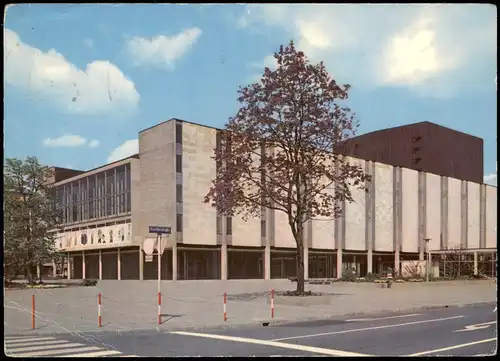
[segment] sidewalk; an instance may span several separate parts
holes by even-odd
[[[163,324],[157,325],[157,283],[153,281],[101,281],[97,287],[76,287],[46,290],[8,290],[4,294],[5,334],[55,333],[109,331],[126,331],[146,329],[172,330],[246,325],[270,320],[271,314],[268,302],[269,291],[272,287],[277,291],[294,290],[296,285],[287,280],[252,280],[218,281],[162,281],[162,304]],[[306,289],[333,295],[331,304],[305,307],[275,304],[275,321],[295,321],[326,318],[340,315],[416,309],[426,307],[452,306],[497,301],[496,281],[445,281],[439,282],[394,284],[391,289],[381,288],[381,284],[367,283],[333,283],[329,285],[307,285]],[[36,330],[31,330],[31,297],[34,293],[36,298]],[[102,292],[102,328],[97,328],[97,295]],[[223,320],[223,293],[227,292],[227,322]]]

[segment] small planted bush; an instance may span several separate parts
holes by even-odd
[[[357,280],[357,276],[355,270],[351,268],[347,268],[349,269],[344,270],[342,276],[342,281],[347,282],[356,282]]]
[[[84,279],[82,282],[83,286],[96,286],[98,282],[98,280],[94,279]]]

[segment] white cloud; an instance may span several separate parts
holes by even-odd
[[[89,141],[88,146],[92,148],[98,147],[100,144],[100,142],[99,141],[94,139],[94,140]]]
[[[118,147],[113,150],[108,157],[107,161],[110,163],[121,159],[126,158],[139,152],[139,143],[138,139],[131,139],[133,140],[128,140],[126,141]]]
[[[248,82],[255,82],[259,81],[264,73],[264,71],[266,67],[270,68],[270,70],[276,70],[278,66],[277,62],[273,55],[267,55],[263,60],[256,62],[251,62],[249,65],[251,68],[258,69],[259,73],[256,73],[252,75],[248,78]]]
[[[176,61],[184,55],[189,50],[190,50],[202,33],[201,29],[196,27],[184,30],[178,34],[171,36],[161,35],[148,39],[147,38],[135,37],[129,40],[127,47],[128,52],[136,66],[154,66],[164,68],[170,70],[174,69]]]
[[[89,141],[85,138],[78,135],[67,134],[57,138],[47,138],[43,140],[43,144],[48,147],[79,147],[84,145],[88,145],[88,146],[93,148],[99,146],[100,142],[94,139]]]
[[[108,61],[102,60],[90,62],[84,70],[69,62],[53,48],[45,52],[22,42],[17,34],[9,29],[4,29],[4,73],[6,83],[26,91],[32,96],[45,101],[52,102],[64,112],[86,114],[100,114],[112,112],[117,110],[128,111],[135,109],[139,103],[140,97],[133,82],[124,75],[119,68]]]
[[[270,27],[283,31],[286,36],[280,36],[281,45],[293,39],[313,62],[323,60],[334,77],[340,82],[348,82],[359,88],[390,85],[408,87],[422,95],[431,96],[451,96],[455,91],[484,89],[487,85],[491,91],[494,85],[485,83],[496,76],[496,8],[490,5],[447,4],[431,5],[351,5],[329,4],[267,5],[247,5],[242,15],[236,22],[240,28],[258,28],[268,37],[270,33],[281,34]]]
[[[489,174],[484,176],[484,183],[495,186],[497,186],[497,174]]]

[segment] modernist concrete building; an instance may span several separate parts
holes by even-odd
[[[141,248],[150,225],[173,227],[162,259],[162,279],[186,280],[191,279],[281,278],[295,276],[296,268],[295,244],[284,214],[268,210],[259,218],[245,221],[238,217],[218,217],[214,209],[202,202],[215,174],[215,161],[211,158],[218,143],[217,129],[173,119],[139,132],[139,154],[54,183],[58,204],[63,214],[58,232],[57,247],[68,255],[70,278],[122,279],[157,279],[157,257],[147,263]],[[497,238],[497,187],[450,177],[352,157],[373,177],[369,192],[353,190],[355,202],[342,205],[344,216],[336,220],[318,219],[306,223],[306,278],[333,278],[341,276],[343,269],[354,268],[359,275],[381,272],[389,267],[399,269],[409,260],[423,260],[426,256],[426,238],[430,238],[429,249],[433,255],[458,247],[466,249],[462,262],[474,263],[474,268],[496,276]],[[453,159],[455,163],[460,164],[461,159]],[[440,257],[434,257],[434,262],[439,262]]]

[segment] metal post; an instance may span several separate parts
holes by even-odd
[[[427,255],[426,266],[426,282],[429,282],[430,264],[430,253],[429,244],[430,238],[425,238],[426,251]]]
[[[158,246],[157,250],[158,254],[158,292],[160,295],[161,291],[161,251],[160,253],[161,247],[161,242],[162,238],[161,234],[158,234]]]

